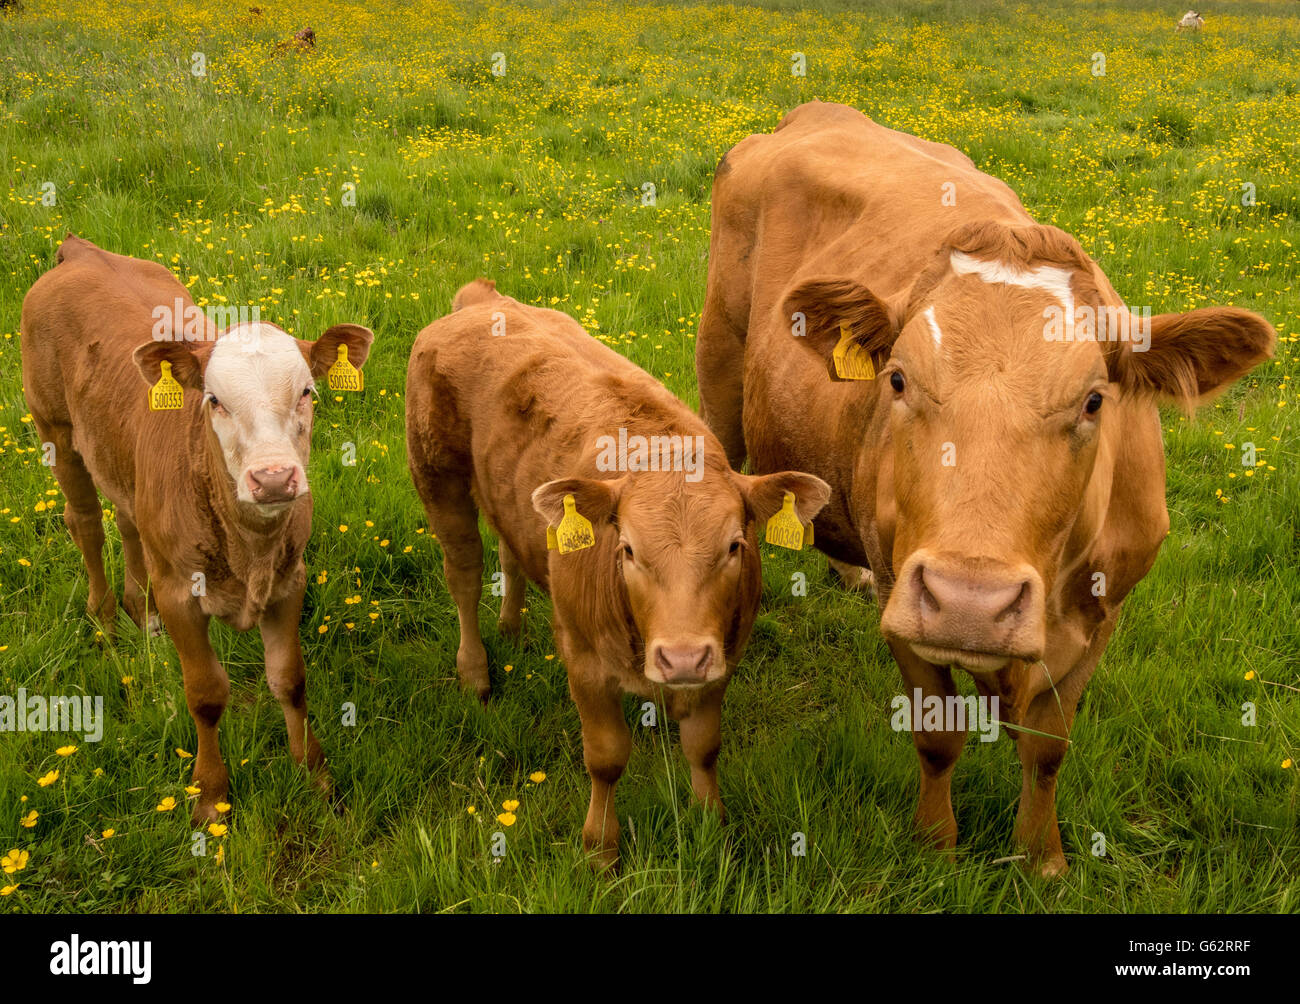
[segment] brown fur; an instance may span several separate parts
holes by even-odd
[[[199,733],[193,783],[202,789],[194,810],[195,823],[219,818],[215,805],[227,797],[228,777],[217,743],[217,725],[229,697],[229,681],[208,640],[209,619],[216,616],[239,631],[259,627],[265,645],[267,682],[283,707],[293,757],[316,771],[323,786],[328,783],[322,753],[305,715],[305,670],[297,633],[306,577],[301,555],[311,529],[311,494],[300,497],[275,518],[253,518],[236,498],[199,392],[212,342],[152,341],[154,306],[193,305],[186,289],[162,266],[104,251],[70,234],[57,251],[56,266],[36,281],[23,302],[21,329],[24,387],[38,435],[56,448],[53,472],[67,499],[64,519],[85,560],[90,587],[87,609],[111,635],[117,603],[104,573],[102,511],[97,489],[113,504],[122,538],[126,570],[124,606],[137,625],[150,628],[155,609],[180,655],[187,701]],[[351,360],[364,363],[370,332],[340,325],[315,342],[298,342],[314,374],[324,374],[340,341],[365,343]],[[182,411],[151,412],[147,402],[148,383],[164,358],[172,362],[174,376],[188,389]],[[192,591],[196,571],[205,577],[206,597],[196,597]]]
[[[407,376],[407,438],[411,473],[444,552],[444,571],[461,619],[457,667],[462,684],[486,700],[491,685],[477,618],[482,572],[479,510],[497,533],[505,586],[499,627],[518,634],[526,579],[549,591],[553,601],[555,634],[583,725],[584,757],[594,786],[583,838],[602,865],[616,861],[619,828],[612,795],[630,754],[631,740],[619,697],[626,692],[661,703],[660,710],[681,721],[682,742],[697,799],[721,812],[716,772],[722,698],[753,624],[762,586],[756,533],[779,508],[785,491],[795,492],[800,519],[810,520],[829,494],[824,483],[794,472],[752,479],[730,471],[721,447],[701,420],[643,371],[590,336],[567,314],[520,304],[481,279],[459,290],[450,313],[421,332],[413,348]],[[599,469],[597,439],[623,429],[632,435],[700,436],[703,440],[703,477],[693,484],[679,470],[622,473]],[[678,651],[680,639],[707,639],[708,681],[688,689],[655,680],[659,650]],[[546,548],[546,526],[560,523],[566,493],[595,530],[595,546],[562,555]]]
[[[1276,335],[1263,317],[1231,307],[1152,317],[1150,351],[1134,351],[1132,343],[1047,340],[1044,318],[1056,294],[954,272],[953,251],[1024,272],[1047,266],[1066,270],[1074,305],[1128,311],[1100,269],[1068,233],[1035,223],[1006,184],[984,174],[957,150],[883,128],[847,106],[810,102],[791,111],[772,135],[752,135],[729,152],[715,180],[708,285],[697,345],[697,367],[704,413],[735,466],[748,457],[757,472],[793,467],[817,474],[832,486],[833,496],[817,522],[816,545],[842,564],[869,565],[882,602],[882,628],[907,685],[928,696],[954,693],[950,662],[969,668],[982,694],[1000,698],[1003,719],[1017,744],[1025,780],[1014,835],[1045,874],[1066,869],[1055,813],[1055,782],[1078,699],[1116,624],[1124,597],[1148,571],[1168,530],[1157,397],[1193,407],[1270,356]],[[964,732],[914,733],[922,778],[915,826],[944,848],[957,842],[949,788]],[[841,382],[828,377],[827,357],[843,321],[884,367],[874,381]],[[809,315],[808,337],[791,339],[792,310]],[[937,347],[924,311],[932,307],[943,339]],[[999,596],[1015,597],[995,620],[980,611],[1002,606]],[[1105,595],[1094,596],[1095,574],[1105,575]],[[1093,393],[1102,395],[1099,412],[1084,410]],[[949,447],[956,464],[940,462]]]

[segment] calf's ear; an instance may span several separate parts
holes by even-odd
[[[313,378],[318,379],[325,375],[338,358],[339,345],[346,345],[350,365],[361,370],[367,358],[375,336],[371,330],[359,325],[346,323],[332,326],[319,336],[314,342],[302,343]]]
[[[831,492],[829,485],[815,476],[800,472],[788,471],[760,476],[736,475],[749,509],[758,525],[764,524],[781,509],[787,492],[795,496],[795,511],[800,523],[808,523],[818,514],[829,500]]]
[[[878,370],[888,358],[901,326],[890,306],[857,281],[837,276],[818,276],[803,281],[787,294],[782,305],[782,314],[790,329],[792,340],[825,359],[831,380],[838,380],[831,355],[840,341],[842,327],[847,327],[853,340],[871,355],[874,366]]]
[[[534,509],[552,526],[557,525],[564,514],[564,499],[566,495],[573,495],[577,512],[591,522],[594,526],[610,520],[615,514],[624,479],[603,480],[576,478],[568,478],[548,482],[535,489],[531,496]]]
[[[161,362],[170,362],[172,376],[184,387],[201,391],[203,387],[203,371],[212,348],[210,343],[200,344],[196,350],[190,343],[182,341],[152,341],[139,346],[133,353],[133,360],[146,383],[152,387],[161,377]]]
[[[1243,309],[1228,307],[1216,307],[1158,315],[1150,319],[1149,340],[1139,334],[1129,341],[1112,343],[1115,347],[1108,359],[1110,378],[1128,392],[1151,395],[1176,402],[1187,410],[1207,401],[1263,361],[1273,356],[1277,335],[1269,322],[1259,315]]]

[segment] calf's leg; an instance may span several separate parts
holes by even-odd
[[[914,819],[914,828],[919,836],[937,848],[950,851],[956,847],[958,832],[951,801],[951,775],[963,748],[966,736],[966,729],[929,731],[922,729],[912,733],[921,771],[920,792]],[[949,668],[935,666],[920,659],[905,646],[891,643],[890,647],[901,669],[910,709],[917,689],[921,690],[922,700],[932,696],[943,698],[957,694]]]
[[[716,762],[720,747],[720,731],[721,711],[724,689],[718,687],[716,692],[704,697],[679,723],[681,743],[684,755],[690,767],[692,788],[695,796],[702,805],[715,811],[725,822],[725,812],[717,782]]]
[[[620,828],[615,809],[615,787],[625,768],[631,753],[631,735],[623,715],[619,691],[609,688],[575,682],[574,661],[566,659],[570,666],[570,690],[578,709],[582,725],[584,761],[592,782],[591,800],[583,829],[583,842],[587,850],[594,852],[593,865],[604,869],[617,863]]]
[[[504,590],[498,624],[499,632],[517,638],[522,632],[522,610],[524,603],[526,587],[526,578],[521,564],[502,538],[498,544],[498,551],[504,579]]]
[[[266,677],[269,688],[281,705],[285,719],[291,755],[296,762],[306,765],[313,774],[315,782],[322,791],[329,792],[330,781],[323,754],[308,720],[305,697],[305,666],[301,650],[299,630],[303,594],[298,592],[269,607],[259,626],[265,649]]]
[[[153,636],[161,634],[161,625],[156,612],[149,609],[148,600],[148,576],[142,546],[137,528],[132,520],[119,510],[116,517],[122,541],[126,573],[124,587],[123,605],[128,614],[139,627]]]

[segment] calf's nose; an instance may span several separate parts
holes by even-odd
[[[248,472],[249,490],[256,502],[266,504],[290,501],[296,497],[298,484],[297,467],[279,465]]]
[[[713,660],[713,648],[709,645],[676,645],[656,644],[654,655],[655,666],[662,674],[666,682],[673,684],[689,684],[705,682]]]

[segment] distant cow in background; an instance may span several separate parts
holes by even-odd
[[[816,521],[816,546],[841,563],[870,566],[882,606],[882,629],[911,696],[944,700],[956,693],[951,668],[967,670],[983,698],[999,698],[1001,719],[1017,744],[1024,779],[1014,836],[1046,875],[1066,870],[1055,810],[1056,781],[1080,696],[1115,628],[1124,598],[1149,570],[1169,529],[1158,399],[1193,406],[1226,387],[1272,354],[1276,333],[1262,317],[1244,310],[1218,307],[1140,318],[1129,310],[1098,267],[1067,232],[1034,222],[1011,189],[952,148],[884,128],[847,106],[812,102],[790,111],[772,135],[751,135],[726,154],[715,175],[707,293],[696,348],[703,412],[737,470],[747,457],[756,473],[792,468],[813,472],[831,485],[833,496]],[[949,787],[966,728],[948,723],[913,731],[922,776],[915,826],[943,848],[957,844]]]
[[[1188,10],[1182,17],[1178,23],[1176,31],[1181,32],[1186,29],[1198,31],[1203,27],[1204,21],[1203,17],[1197,12]]]
[[[193,783],[201,789],[193,814],[195,824],[215,820],[228,792],[228,775],[219,751],[217,725],[229,699],[229,680],[209,641],[209,620],[215,616],[239,631],[258,628],[264,641],[267,683],[283,708],[293,758],[313,769],[325,787],[324,756],[306,718],[305,671],[298,630],[305,586],[303,551],[310,532],[312,502],[306,475],[316,384],[344,352],[353,368],[363,366],[374,335],[352,323],[332,326],[313,342],[296,339],[267,322],[237,325],[219,336],[175,277],[161,265],[107,252],[70,234],[58,250],[56,266],[37,280],[22,303],[21,341],[24,388],[37,433],[53,452],[53,473],[66,497],[65,522],[83,556],[89,579],[88,611],[111,633],[117,605],[103,565],[103,513],[97,489],[113,504],[127,566],[123,606],[140,627],[156,626],[155,607],[179,654],[188,705],[198,731]],[[150,387],[171,387],[163,410],[152,410]]]

